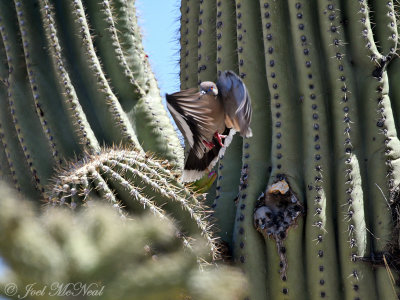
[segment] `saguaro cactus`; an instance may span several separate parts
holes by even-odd
[[[85,300],[95,296],[101,299],[177,299],[184,297],[192,297],[196,299],[241,299],[246,288],[245,281],[239,270],[224,267],[217,269],[206,265],[203,271],[199,270],[196,256],[201,256],[207,251],[200,242],[193,251],[185,251],[177,234],[177,227],[166,218],[162,220],[149,214],[133,219],[121,219],[116,211],[103,204],[77,213],[59,208],[50,208],[43,214],[34,211],[32,203],[15,199],[9,189],[0,183],[0,233],[0,252],[3,259],[7,261],[9,269],[2,274],[0,281],[0,294],[10,299],[22,299],[25,295],[31,299],[68,299],[73,295]]]
[[[183,150],[165,109],[161,102],[160,92],[141,43],[141,34],[137,24],[134,1],[46,1],[15,1],[9,0],[0,2],[0,31],[1,35],[0,52],[0,107],[0,178],[11,183],[25,195],[34,200],[44,200],[53,205],[66,205],[72,208],[90,204],[89,199],[101,198],[119,208],[123,206],[131,213],[141,214],[145,210],[149,210],[161,218],[179,219],[179,229],[186,246],[190,247],[190,237],[202,235],[214,256],[217,252],[203,204],[198,200],[200,196],[185,188],[177,179],[182,164]]]
[[[237,141],[237,146],[219,163],[217,193],[213,207],[222,238],[228,245],[235,260],[244,270],[250,282],[250,299],[397,299],[400,290],[396,284],[399,273],[393,262],[390,242],[399,238],[393,236],[397,216],[400,148],[396,127],[399,103],[398,82],[398,23],[394,1],[334,1],[233,1],[181,0],[181,87],[192,87],[197,80],[213,80],[221,70],[230,69],[238,72],[245,82],[253,101],[253,138]],[[237,163],[241,161],[241,172]]]
[[[42,1],[35,2],[3,1],[1,5],[1,31],[2,41],[0,51],[2,59],[1,70],[2,115],[1,119],[3,148],[5,153],[1,162],[3,177],[11,177],[17,187],[33,195],[35,189],[42,193],[50,178],[54,175],[53,168],[64,164],[76,156],[80,158],[83,152],[97,153],[103,145],[128,145],[141,151],[150,151],[169,160],[171,164],[180,167],[183,154],[178,138],[162,105],[159,91],[142,46],[140,33],[137,27],[133,1],[104,1],[83,3],[79,1],[58,2]],[[29,184],[31,175],[36,180]]]

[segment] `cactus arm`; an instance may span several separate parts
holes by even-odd
[[[352,25],[349,29],[350,34],[354,41],[351,49],[355,61],[358,65],[361,75],[358,79],[358,84],[366,87],[360,90],[360,106],[363,119],[368,121],[364,122],[364,135],[367,164],[367,168],[369,175],[368,182],[371,202],[370,207],[372,214],[372,226],[374,234],[379,237],[380,241],[375,240],[375,251],[383,250],[385,244],[390,238],[392,223],[390,213],[384,195],[389,201],[390,188],[399,184],[398,173],[393,171],[399,162],[398,148],[399,142],[394,124],[388,91],[389,87],[386,68],[384,68],[377,72],[383,65],[382,59],[383,55],[377,51],[373,38],[369,18],[369,9],[365,1],[361,1],[348,5],[349,17]],[[386,167],[376,167],[380,164]]]
[[[195,207],[189,202],[179,196],[178,195],[178,190],[169,185],[164,186],[162,181],[158,182],[157,177],[150,173],[146,174],[142,171],[129,165],[129,164],[110,159],[107,162],[103,163],[114,171],[113,175],[118,174],[124,174],[124,177],[128,179],[131,185],[138,187],[144,193],[153,199],[154,204],[166,210],[171,211],[170,217],[171,216],[178,220],[183,220],[192,217],[201,222],[200,227],[204,227],[206,225],[202,221],[200,216],[195,211]],[[195,235],[201,233],[197,231],[193,231],[199,228],[198,224],[190,224],[186,229],[190,235]]]
[[[400,59],[395,59],[389,64],[388,68],[389,86],[389,96],[392,101],[391,102],[394,118],[394,120],[399,120],[400,116],[400,89],[399,78],[397,74],[400,74]],[[399,122],[395,122],[396,127],[396,131],[399,132],[400,128],[400,126]]]
[[[0,83],[4,88],[6,85],[6,84],[9,72],[8,64],[7,60],[7,56],[4,44],[3,45],[3,41],[1,41],[0,46]],[[0,21],[1,22],[3,22],[2,18]]]
[[[22,192],[27,195],[32,195],[34,199],[39,196],[32,181],[28,165],[21,147],[20,146],[13,122],[7,96],[7,85],[8,79],[6,75],[0,84],[0,138],[4,156],[0,160],[3,176],[6,176],[8,169],[11,177],[10,182],[17,190]],[[0,15],[0,31],[5,31],[4,26],[2,25],[3,19]],[[3,49],[5,55],[5,49],[2,39],[0,45],[0,49]],[[8,64],[4,73],[8,73]],[[5,58],[5,62],[7,63],[7,58]]]
[[[186,49],[185,56],[186,60],[185,67],[185,75],[183,87],[188,88],[198,87],[198,63],[194,63],[198,61],[198,27],[200,6],[197,0],[187,0],[187,7],[188,11],[187,16],[187,27],[185,37]]]
[[[250,286],[250,299],[267,299],[267,290],[265,277],[268,272],[265,257],[265,249],[262,238],[259,233],[255,231],[253,224],[253,216],[256,200],[265,187],[268,176],[268,168],[270,164],[270,134],[269,97],[265,69],[261,31],[259,29],[259,20],[253,16],[260,16],[260,8],[258,3],[254,1],[236,1],[237,40],[239,67],[239,74],[243,79],[251,95],[253,111],[251,128],[253,132],[253,137],[243,141],[242,173],[238,206],[235,222],[234,235],[234,255],[235,259],[248,275]]]
[[[352,25],[348,27],[348,32],[350,39],[354,41],[351,46],[353,52],[358,54],[352,57],[356,63],[362,66],[372,66],[371,60],[380,60],[382,57],[378,50],[375,42],[373,36],[371,25],[371,21],[369,15],[369,9],[366,1],[362,0],[362,1],[351,2],[347,2],[344,8],[347,14],[348,22]]]
[[[100,147],[83,110],[79,102],[74,86],[64,65],[64,60],[62,54],[53,13],[49,7],[48,2],[39,1],[43,25],[45,29],[45,36],[49,49],[51,60],[51,66],[55,74],[58,85],[59,93],[62,98],[62,106],[66,112],[69,126],[73,129],[70,133],[74,136],[74,139],[79,141],[79,144],[91,151],[99,151]]]
[[[88,172],[89,173],[88,177],[91,181],[92,179],[92,185],[94,189],[102,198],[107,200],[109,202],[115,206],[119,206],[119,201],[116,199],[115,194],[96,168],[94,167],[89,169]]]
[[[342,275],[342,284],[346,299],[353,299],[357,297],[361,299],[376,299],[376,292],[374,282],[374,277],[372,269],[364,264],[356,261],[356,257],[365,256],[369,251],[369,242],[366,229],[366,218],[364,210],[364,196],[361,178],[366,175],[361,173],[359,164],[362,157],[361,132],[359,117],[356,101],[356,87],[348,58],[342,54],[346,52],[344,31],[340,29],[341,11],[338,1],[323,1],[318,3],[319,18],[321,26],[320,30],[328,78],[329,88],[331,95],[329,100],[333,123],[334,149],[336,171],[335,177],[336,204],[338,213],[337,226],[341,274],[352,274],[356,272],[360,274],[358,279],[353,276],[347,277]]]
[[[41,26],[37,26],[40,21],[40,11],[31,6],[34,3],[24,3],[21,1],[14,1],[16,11],[19,24],[27,71],[32,95],[38,117],[42,126],[42,129],[46,136],[56,164],[62,163],[62,159],[73,155],[79,148],[73,136],[68,134],[72,130],[68,123],[64,110],[59,110],[62,105],[62,100],[56,88],[57,84],[54,78],[54,74],[46,69],[47,63],[51,59],[47,53],[44,55],[42,50],[45,44],[43,30]]]
[[[148,64],[147,57],[142,48],[140,32],[135,32],[136,52],[141,52],[142,64],[147,66],[145,90],[141,87],[141,83],[136,79],[128,61],[127,57],[120,41],[121,36],[118,36],[117,32],[116,23],[118,20],[116,13],[111,7],[108,1],[98,3],[91,1],[85,1],[86,7],[95,35],[94,44],[98,50],[99,58],[103,64],[104,72],[108,75],[110,82],[118,96],[118,100],[128,119],[133,125],[140,144],[145,151],[151,151],[173,161],[178,165],[182,164],[183,153],[180,148],[180,144],[176,134],[162,104],[157,84]],[[123,3],[119,2],[117,4],[117,12],[121,10]],[[133,19],[129,22],[136,24],[131,15],[128,19]],[[114,51],[108,51],[111,44]],[[128,3],[126,9],[132,10]],[[122,17],[125,21],[126,16]]]
[[[228,243],[231,252],[232,246],[232,238],[236,209],[235,199],[239,191],[238,187],[240,182],[241,163],[243,140],[237,133],[233,138],[228,150],[225,153],[223,157],[219,160],[217,181],[216,186],[216,195],[215,200],[212,206],[213,208],[217,226],[220,231],[219,235],[224,242]],[[217,71],[218,75],[225,70],[232,70],[238,74],[238,63],[236,49],[237,49],[236,34],[236,19],[231,16],[235,16],[235,0],[224,1],[220,0],[217,3],[216,31],[217,33]]]
[[[371,2],[372,7],[374,15],[374,20],[377,25],[375,29],[376,29],[376,37],[379,42],[378,49],[383,55],[387,55],[395,53],[397,51],[398,39],[399,38],[396,18],[395,5],[393,0],[389,0],[387,1],[377,1]]]
[[[0,149],[1,147],[0,154],[0,180],[8,183],[12,183],[12,176],[11,171],[9,167],[7,157],[3,143],[1,137],[0,140]],[[4,91],[2,92],[0,92],[0,97],[3,96],[5,96]],[[3,134],[1,130],[0,131],[0,135],[2,135]]]
[[[114,187],[117,193],[118,194],[123,195],[127,193],[131,196],[129,197],[120,197],[128,200],[128,205],[137,209],[140,209],[140,205],[141,206],[146,209],[148,209],[154,214],[160,217],[163,216],[163,210],[161,209],[146,195],[141,194],[141,188],[139,188],[123,177],[119,173],[115,171],[111,168],[104,164],[100,164],[99,169],[101,170],[101,174],[105,181],[110,183],[112,187]]]
[[[25,79],[26,77],[24,56],[22,50],[18,44],[18,35],[13,25],[17,22],[14,9],[13,4],[1,2],[1,13],[2,20],[1,25],[3,28],[1,34],[6,51],[10,71],[7,83],[8,100],[12,118],[20,145],[30,168],[31,174],[35,180],[35,184],[40,191],[44,191],[44,186],[51,174],[53,159],[49,159],[52,155],[46,138],[41,127],[30,91]]]
[[[363,123],[365,156],[368,175],[367,181],[368,187],[368,197],[370,201],[367,205],[370,212],[371,224],[368,224],[375,238],[373,241],[374,251],[379,252],[384,251],[387,243],[392,239],[393,223],[389,203],[391,190],[399,185],[399,178],[398,169],[400,161],[399,144],[388,93],[389,88],[386,68],[382,68],[384,56],[378,52],[372,33],[369,17],[370,13],[366,1],[347,2],[348,17],[350,22],[349,31],[350,38],[354,41],[351,50],[359,72],[358,85],[363,87],[358,95]],[[393,299],[393,288],[387,274],[387,270],[379,267],[376,271],[376,283],[378,294],[378,299]]]
[[[282,26],[281,20],[289,19],[287,4],[281,1],[273,2],[260,1],[260,5],[266,66],[269,92],[271,99],[270,107],[272,123],[271,163],[272,169],[269,179],[268,186],[279,180],[284,176],[300,202],[303,203],[302,196],[303,181],[301,171],[301,151],[298,146],[301,142],[301,128],[297,124],[301,123],[301,115],[297,113],[300,109],[300,102],[295,97],[296,86],[294,84],[293,72],[289,69],[294,65],[293,56],[288,26]],[[266,243],[268,259],[268,264],[273,267],[273,271],[268,273],[269,290],[271,298],[287,297],[289,299],[294,296],[299,299],[306,299],[306,291],[305,278],[301,274],[305,273],[302,247],[304,236],[302,219],[289,229],[287,237],[283,242],[266,237]]]
[[[180,189],[169,184],[160,178],[152,172],[146,174],[136,166],[136,160],[130,160],[124,163],[117,160],[110,159],[102,164],[111,170],[113,178],[120,178],[132,186],[137,188],[142,193],[148,195],[156,207],[161,207],[166,211],[170,211],[169,216],[180,221],[183,233],[192,236],[202,235],[210,245],[214,244],[213,239],[209,232],[207,223],[204,220],[204,216],[199,212],[201,207],[196,199],[192,196],[182,195]],[[191,220],[188,222],[183,222],[183,220]],[[117,174],[123,174],[123,178]]]
[[[310,299],[318,299],[324,296],[340,299],[340,292],[338,282],[337,256],[335,246],[335,238],[333,224],[333,205],[330,170],[330,157],[331,146],[329,142],[329,134],[327,110],[324,97],[323,75],[320,68],[316,34],[312,28],[312,8],[310,3],[306,1],[289,1],[289,11],[293,35],[292,34],[299,91],[304,100],[302,107],[303,143],[304,178],[306,186],[307,211],[305,240],[306,262],[308,276],[307,280],[310,293]],[[323,280],[323,285],[319,284]]]
[[[0,180],[3,180],[7,182],[12,183],[12,175],[10,167],[8,162],[6,149],[4,143],[4,130],[2,127],[2,119],[0,115],[0,149],[1,147],[0,154]],[[8,68],[7,57],[4,45],[2,41],[0,43],[0,98],[1,104],[7,97],[6,89],[6,85],[8,74]],[[5,111],[7,106],[1,106]]]
[[[116,94],[118,94],[118,100],[125,111],[129,110],[139,99],[145,96],[145,92],[136,80],[127,62],[123,51],[121,47],[116,27],[115,13],[111,8],[110,3],[106,1],[99,2],[95,1],[83,1],[84,5],[89,17],[89,22],[95,31],[94,45],[101,61],[104,71],[108,76],[110,83],[114,88]]]
[[[188,8],[187,1],[181,1],[180,14],[180,30],[179,28],[180,36],[179,40],[180,44],[180,61],[179,59],[180,69],[179,75],[180,81],[180,89],[183,90],[189,88],[184,85],[185,80],[186,72],[185,66],[187,62],[187,60],[185,54],[188,48],[187,42],[187,33],[188,27],[187,25],[189,21],[188,16],[188,12],[189,12]]]
[[[116,21],[114,23],[123,53],[126,61],[136,81],[143,90],[147,93],[149,89],[149,80],[148,73],[150,72],[148,63],[147,62],[147,56],[143,49],[140,30],[138,24],[136,14],[135,1],[125,0],[113,0],[111,3],[111,13],[115,12],[114,17]]]
[[[28,165],[21,147],[18,140],[10,111],[7,95],[7,87],[1,83],[0,92],[0,105],[2,109],[0,109],[0,134],[1,144],[3,147],[6,160],[2,165],[4,171],[8,168],[10,172],[12,185],[19,191],[26,195],[30,195],[34,198],[38,198],[39,196],[32,180]]]
[[[83,6],[82,1],[78,0],[70,4],[69,8],[73,11],[74,20],[72,21],[75,23],[80,39],[87,61],[88,66],[95,75],[96,77],[96,83],[99,93],[100,98],[94,98],[94,103],[101,101],[95,105],[107,106],[108,112],[107,116],[111,119],[110,129],[111,127],[115,135],[113,139],[115,143],[119,135],[121,140],[128,144],[133,145],[139,149],[141,148],[134,131],[126,115],[112,90],[110,85],[106,78],[101,66],[99,58],[94,49],[93,40],[90,33],[88,23]],[[103,125],[103,130],[108,131],[104,127]]]
[[[97,193],[117,208],[124,206],[130,211],[141,212],[144,208],[159,216],[165,216],[167,212],[170,217],[179,220],[182,233],[191,237],[200,235],[204,238],[204,242],[209,245],[212,255],[217,255],[217,249],[203,210],[203,205],[187,190],[176,182],[176,178],[165,168],[168,166],[151,158],[145,158],[141,152],[129,150],[103,150],[101,154],[95,155],[90,154],[81,161],[85,162],[68,166],[61,174],[53,186],[49,198],[54,203],[65,204],[72,208],[85,203],[87,198]],[[187,245],[191,244],[188,240]]]
[[[393,111],[394,119],[399,121],[400,115],[400,86],[397,74],[400,74],[400,60],[395,57],[399,54],[399,50],[400,49],[396,48],[394,58],[388,66],[387,68],[389,80],[389,93],[391,101]],[[397,31],[395,34],[399,35],[400,25],[398,20],[395,24]],[[399,122],[394,122],[398,133],[400,129],[400,125]],[[395,9],[395,12],[398,16],[398,9],[399,8]],[[385,32],[380,34],[382,36],[387,33]],[[391,22],[388,26],[392,26]],[[398,43],[396,45],[398,48]],[[382,31],[384,30],[379,30]]]
[[[138,141],[135,133],[126,115],[123,111],[104,74],[98,57],[95,52],[92,37],[89,31],[88,21],[81,1],[56,2],[54,3],[56,12],[63,10],[71,11],[71,14],[56,14],[61,18],[67,17],[60,21],[60,31],[64,32],[62,45],[69,48],[64,54],[72,70],[71,74],[78,97],[98,140],[109,144],[122,142],[126,144],[134,145],[140,149],[140,145]]]
[[[217,77],[216,60],[216,38],[215,34],[216,30],[216,5],[215,1],[204,1],[204,0],[200,2],[198,34],[198,83],[205,81],[216,81]]]

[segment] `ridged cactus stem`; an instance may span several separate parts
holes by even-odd
[[[234,230],[234,253],[235,259],[248,275],[250,286],[250,299],[267,299],[267,283],[265,279],[268,273],[266,262],[264,241],[259,233],[254,230],[253,217],[255,202],[261,191],[265,189],[269,175],[268,168],[270,164],[270,142],[271,137],[270,128],[270,117],[268,113],[270,100],[267,85],[264,54],[262,39],[262,33],[259,29],[260,21],[253,16],[260,16],[260,7],[257,1],[242,1],[236,0],[237,41],[239,70],[239,75],[244,81],[251,95],[253,111],[252,124],[253,137],[243,140],[242,172],[240,190]]]
[[[131,124],[142,147],[145,151],[151,151],[158,154],[161,154],[179,166],[182,164],[183,153],[181,149],[179,141],[171,125],[161,101],[160,92],[154,77],[148,65],[148,58],[141,46],[141,37],[139,29],[135,31],[135,51],[141,58],[141,63],[147,67],[145,82],[143,89],[139,79],[136,79],[128,61],[129,59],[129,53],[125,53],[121,41],[124,39],[118,35],[118,30],[117,26],[118,18],[117,13],[119,9],[113,9],[112,5],[107,0],[102,2],[96,3],[92,1],[85,1],[85,8],[89,16],[88,20],[93,26],[95,35],[93,42],[103,68],[105,75],[114,89],[122,108]],[[129,16],[128,20],[134,28],[135,22],[133,16]],[[122,3],[118,3],[118,8],[121,8]],[[129,5],[128,10],[134,9]]]
[[[122,51],[129,68],[133,74],[135,80],[146,93],[149,91],[149,80],[148,76],[151,72],[147,60],[147,56],[144,51],[141,40],[141,34],[138,26],[136,14],[135,1],[123,0],[113,0],[111,3],[111,11],[115,19],[114,23]]]
[[[3,169],[4,171],[7,166],[11,175],[10,182],[17,190],[30,195],[37,195],[34,183],[31,178],[28,164],[25,159],[25,156],[19,143],[16,133],[9,106],[7,94],[7,87],[3,84],[0,88],[0,104],[2,108],[0,111],[0,134],[1,144],[3,147],[6,160],[2,165],[4,165]],[[0,30],[3,30],[1,24],[0,26]]]
[[[181,202],[176,190],[171,188],[169,185],[165,186],[150,174],[147,175],[137,168],[132,167],[129,165],[109,158],[103,165],[116,170],[111,175],[115,177],[117,173],[122,173],[124,177],[129,178],[129,183],[139,188],[143,186],[142,192],[145,192],[148,196],[153,194],[158,195],[153,201],[158,207],[167,207],[173,213],[169,214],[177,220],[183,220],[187,218],[194,218],[196,214],[190,205],[194,205],[188,201],[186,202]],[[195,230],[198,229],[197,223],[191,230]],[[190,236],[195,232],[189,232]],[[196,217],[200,220],[202,217]],[[198,203],[194,203],[195,206]]]
[[[6,81],[7,76],[8,78],[9,68],[8,70],[7,56],[4,44],[1,41],[0,46],[0,80],[3,85]]]
[[[386,246],[392,237],[393,227],[393,222],[389,204],[392,190],[399,185],[400,144],[398,140],[388,93],[389,87],[386,66],[389,62],[386,56],[381,54],[378,50],[373,35],[369,17],[370,13],[366,1],[347,2],[348,17],[350,22],[349,33],[353,41],[352,47],[353,59],[359,72],[357,86],[362,87],[358,96],[362,119],[371,121],[363,124],[366,169],[368,173],[367,183],[369,192],[368,197],[369,201],[368,206],[370,213],[370,229],[374,237],[373,241],[374,251],[379,253],[386,250]],[[376,284],[378,292],[378,299],[392,299],[395,295],[392,282],[388,278],[387,269],[379,268],[376,272]]]
[[[79,144],[91,151],[97,152],[101,149],[78,99],[74,86],[64,64],[61,48],[57,34],[57,29],[54,18],[54,15],[46,1],[40,1],[43,24],[45,31],[45,35],[49,49],[53,71],[57,80],[60,93],[62,97],[62,106],[66,112],[69,123],[73,129],[71,133],[74,138],[79,141]]]
[[[31,91],[38,118],[42,126],[42,130],[46,135],[56,165],[63,163],[62,159],[71,155],[76,148],[76,143],[72,140],[63,140],[58,137],[63,137],[64,132],[71,130],[65,120],[63,111],[59,112],[59,107],[61,103],[53,78],[49,78],[44,70],[40,70],[40,60],[44,58],[50,59],[47,55],[43,55],[40,43],[35,42],[36,37],[43,37],[40,31],[42,30],[40,26],[36,26],[37,22],[40,22],[40,14],[37,10],[35,14],[29,13],[29,9],[27,4],[20,1],[14,1],[24,53],[26,66],[26,70],[28,75]]]
[[[305,243],[307,274],[307,280],[310,298],[317,299],[328,297],[335,299],[339,298],[338,269],[338,263],[335,248],[335,238],[333,226],[333,206],[331,184],[330,147],[326,102],[324,98],[321,68],[319,62],[317,37],[312,25],[313,19],[311,3],[304,1],[289,1],[289,12],[291,24],[294,53],[296,64],[298,87],[302,104],[303,146],[304,178],[306,188],[307,210],[307,215],[305,227]],[[323,286],[319,283],[323,281]]]
[[[399,78],[398,74],[400,73],[400,59],[393,59],[387,68],[389,79],[390,93],[390,97],[392,100],[392,107],[395,120],[398,120],[400,116],[400,89]],[[395,16],[399,15],[398,14],[398,2],[393,3],[395,8]],[[395,25],[397,29],[397,34],[399,37],[400,27],[400,22],[396,22]],[[399,122],[396,122],[396,128],[398,133],[400,130],[400,126]],[[395,53],[399,53],[398,49]],[[391,22],[389,26],[392,26]],[[383,29],[379,31],[384,31]],[[378,32],[377,34],[382,34]]]
[[[186,1],[181,1],[180,14],[180,40],[179,38],[180,44],[180,61],[179,59],[180,67],[180,89],[183,90],[186,88],[185,83],[185,79],[186,73],[185,66],[187,62],[187,60],[185,54],[187,50],[188,46],[187,36],[188,32],[188,26],[187,26],[189,21],[188,16],[188,8],[187,1],[185,0]]]
[[[12,170],[10,167],[9,162],[7,158],[7,149],[5,143],[4,145],[5,139],[4,129],[2,123],[3,123],[3,119],[0,114],[0,149],[1,147],[0,154],[0,179],[6,182],[13,182]],[[4,100],[1,100],[7,98],[6,88],[6,84],[8,75],[8,70],[7,57],[4,45],[1,40],[0,47],[0,105],[2,105]],[[3,106],[4,108],[8,107],[7,106]],[[6,109],[3,109],[4,112]]]
[[[107,183],[97,170],[93,167],[88,170],[88,178],[90,178],[93,182],[94,189],[98,192],[101,197],[109,202],[114,205],[119,206],[119,202],[116,198],[113,191],[112,191]]]
[[[252,98],[253,116],[251,125],[254,137],[243,140],[243,161],[232,241],[237,264],[242,266],[250,283],[250,299],[321,299],[394,299],[399,292],[398,274],[395,259],[398,248],[399,217],[400,145],[397,135],[396,121],[400,115],[400,102],[398,48],[398,24],[395,1],[350,1],[324,0],[313,3],[305,1],[259,1],[257,9],[251,1],[235,1],[236,7],[230,6],[230,1],[217,1],[216,20],[217,52],[217,72],[226,69],[236,70],[243,79]],[[220,235],[229,242],[229,222],[223,210],[232,209],[228,202],[224,202],[226,167],[233,165],[227,154],[220,162],[216,192],[217,196],[213,207],[218,226],[224,229]],[[236,39],[238,70],[230,60],[232,41]],[[185,66],[199,62],[185,55]],[[254,228],[262,233],[266,244],[254,234]],[[228,32],[236,27],[236,36]]]
[[[199,20],[198,33],[198,83],[205,81],[216,81],[217,76],[216,61],[216,38],[219,38],[215,36],[216,28],[216,5],[215,1],[200,0]]]
[[[103,164],[99,166],[100,170],[100,173],[106,182],[110,182],[111,186],[115,188],[117,192],[122,193],[127,192],[132,197],[129,197],[130,203],[128,201],[127,205],[131,206],[131,208],[137,208],[141,206],[148,209],[153,213],[159,216],[162,216],[162,210],[157,206],[155,204],[151,199],[146,196],[143,196],[140,192],[140,188],[131,184],[131,182],[122,177],[120,174],[108,166]],[[134,200],[135,202],[131,201]]]
[[[201,235],[206,243],[210,245],[213,255],[217,255],[217,249],[214,245],[214,239],[210,232],[209,225],[206,221],[206,215],[202,210],[203,206],[196,197],[182,186],[176,182],[176,178],[165,168],[165,164],[148,157],[137,151],[125,150],[105,149],[98,155],[89,155],[83,159],[84,163],[69,166],[68,170],[62,171],[49,196],[53,203],[59,203],[68,205],[73,208],[78,205],[87,204],[86,199],[91,199],[92,191],[97,193],[118,208],[124,206],[130,211],[141,212],[145,208],[160,216],[165,215],[167,211],[169,217],[179,220],[183,235],[194,236]]]
[[[120,175],[119,171],[117,172],[105,165],[101,165],[101,177],[104,178],[103,180],[114,187],[120,197],[127,193],[129,195],[124,199],[130,199],[126,203],[130,209],[139,211],[142,209],[148,210],[155,215],[162,219],[166,217],[165,211],[160,208],[160,204],[163,205],[165,204],[165,198],[163,203],[157,203],[142,194],[142,188],[133,186],[131,181],[124,178]],[[209,229],[204,226],[200,229],[205,232],[205,237],[211,246],[214,242],[212,238],[207,231]],[[193,218],[196,222],[200,224],[204,223],[202,219],[195,214],[190,213],[189,218]],[[191,244],[183,235],[182,237],[185,246],[190,248]],[[194,230],[195,226],[190,227],[191,231],[184,232],[184,234],[196,232],[196,233],[200,234],[199,230]],[[116,206],[120,206],[119,202]],[[186,226],[185,229],[189,229]],[[166,218],[171,218],[169,216]]]
[[[198,36],[199,16],[200,6],[198,0],[183,0],[187,2],[187,16],[185,20],[187,27],[185,33],[185,37],[183,41],[186,45],[186,50],[185,55],[186,59],[185,68],[184,83],[183,88],[189,88],[198,86]]]
[[[238,196],[242,161],[241,163],[243,140],[237,133],[233,138],[228,150],[219,161],[215,200],[212,206],[214,210],[214,214],[217,226],[220,231],[219,235],[224,242],[228,244],[229,250],[228,255],[232,255],[232,230],[235,219],[237,194]],[[236,18],[231,17],[235,15],[235,0],[224,1],[220,0],[217,3],[216,29],[217,37],[217,75],[226,70],[231,70],[238,73],[237,44]]]
[[[323,42],[325,61],[328,72],[328,87],[331,92],[329,100],[329,107],[332,112],[334,142],[335,168],[335,187],[336,209],[338,213],[337,220],[340,267],[341,274],[348,274],[349,277],[342,277],[345,299],[376,299],[373,270],[367,265],[357,261],[357,257],[361,257],[369,254],[370,241],[366,228],[366,219],[364,201],[365,197],[361,180],[362,176],[359,165],[362,161],[361,131],[357,103],[356,86],[354,82],[354,75],[351,69],[348,56],[343,55],[346,53],[344,31],[340,29],[341,15],[339,1],[320,1],[318,5],[320,28],[320,35]],[[358,273],[358,278],[352,275]]]
[[[99,58],[96,54],[89,29],[88,22],[82,2],[79,0],[72,2],[67,2],[70,4],[65,8],[72,11],[73,20],[71,20],[72,24],[73,32],[78,38],[87,61],[85,67],[87,67],[96,85],[98,94],[97,97],[93,97],[93,105],[97,108],[103,107],[107,109],[107,112],[105,112],[106,120],[102,119],[101,122],[109,123],[109,126],[103,126],[104,132],[108,132],[110,139],[112,136],[115,142],[121,141],[129,145],[133,145],[139,149],[142,149],[133,128],[121,106],[108,81],[105,76],[100,63]]]
[[[286,2],[260,1],[260,16],[262,23],[264,50],[269,92],[271,99],[270,105],[272,132],[271,137],[272,141],[271,148],[271,174],[263,189],[268,195],[270,186],[279,181],[283,181],[289,184],[294,197],[290,202],[301,210],[303,205],[302,192],[302,168],[300,164],[301,151],[299,146],[301,142],[301,132],[296,124],[301,123],[301,115],[296,113],[300,108],[300,101],[296,98],[295,91],[290,85],[295,79],[287,62],[293,56],[289,42],[289,27],[282,25],[281,21],[289,18]],[[294,295],[298,299],[306,299],[305,293],[306,289],[304,277],[303,240],[303,220],[299,220],[293,220],[279,233],[274,231],[270,224],[261,230],[266,240],[268,263],[272,268],[268,272],[268,288],[272,299],[282,297],[290,300]],[[262,211],[267,207],[272,210],[282,203],[258,203],[257,212]],[[279,200],[280,196],[276,196],[278,202],[287,200]],[[283,224],[273,226],[283,226]]]
[[[399,36],[398,33],[398,29],[396,18],[395,5],[398,5],[398,3],[395,4],[393,0],[388,0],[386,1],[375,1],[371,3],[374,14],[374,20],[376,24],[380,24],[376,28],[376,34],[377,38],[380,42],[378,46],[379,51],[384,55],[394,54],[397,50]]]
[[[52,156],[49,145],[42,129],[39,119],[37,118],[36,107],[29,86],[24,79],[27,75],[26,70],[23,51],[19,46],[18,33],[14,25],[17,21],[13,8],[13,3],[2,1],[0,11],[1,17],[0,26],[2,27],[1,34],[7,57],[9,71],[9,75],[6,82],[7,88],[8,103],[16,133],[30,170],[31,175],[34,179],[37,189],[43,192],[48,179],[52,171],[53,159],[48,159]]]
[[[67,94],[76,94],[76,98],[82,108],[96,139],[102,143],[112,144],[112,142],[121,143],[124,132],[118,129],[121,124],[117,124],[117,120],[119,111],[110,111],[110,102],[113,98],[106,98],[107,86],[104,90],[101,86],[101,80],[105,78],[103,73],[98,73],[95,68],[99,67],[97,57],[92,60],[89,56],[94,54],[94,51],[89,54],[91,42],[87,41],[92,38],[90,35],[86,35],[87,27],[81,27],[75,19],[77,13],[61,15],[57,12],[60,10],[74,12],[73,2],[54,2],[52,7],[47,1],[40,1],[43,7],[47,6],[46,14],[51,13],[53,17],[51,20],[52,27],[48,29],[53,30],[55,22],[59,26],[54,34],[47,37],[48,41],[56,38],[60,48],[54,49],[63,60],[71,82],[71,87],[68,85]],[[80,129],[86,131],[85,124],[76,124]],[[70,66],[67,61],[75,61]],[[61,22],[56,21],[61,17],[63,18]],[[63,84],[63,76],[59,84]],[[57,44],[49,43],[50,47]],[[49,21],[44,18],[44,23]],[[63,70],[62,75],[67,72]],[[78,107],[72,104],[73,108]],[[86,18],[81,20],[86,22]],[[70,91],[73,86],[73,92]],[[64,45],[68,45],[67,49]]]
[[[128,64],[123,51],[117,34],[116,23],[114,16],[116,12],[111,7],[110,2],[106,0],[101,2],[91,1],[84,1],[85,7],[88,12],[90,24],[92,24],[101,35],[95,39],[96,50],[97,49],[104,69],[109,78],[111,85],[118,91],[119,101],[125,111],[133,106],[137,100],[145,96],[145,92],[136,80]],[[110,45],[112,49],[110,50]]]
[[[1,180],[5,182],[12,182],[12,178],[10,169],[9,167],[7,158],[4,146],[2,142],[2,139],[0,139],[0,149],[1,147],[0,154],[0,180]],[[0,129],[0,134],[1,136],[2,132]],[[0,98],[1,96],[1,91],[0,93]]]

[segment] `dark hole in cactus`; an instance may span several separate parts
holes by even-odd
[[[259,196],[254,214],[254,225],[258,231],[262,233],[265,238],[273,238],[276,242],[278,253],[282,263],[280,272],[281,278],[285,276],[287,267],[286,260],[286,249],[283,243],[287,236],[289,228],[296,226],[298,217],[302,215],[303,211],[303,207],[290,187],[285,176],[280,174],[272,185],[267,187],[266,191]]]

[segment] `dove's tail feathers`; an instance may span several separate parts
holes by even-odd
[[[224,146],[220,151],[218,156],[221,158],[222,158],[225,153],[226,147],[227,147],[231,144],[233,137],[236,133],[237,131],[235,129],[231,128],[225,130],[224,134],[226,134],[228,130],[230,130],[229,131],[226,138],[225,138],[223,143],[224,145]]]
[[[202,158],[199,158],[193,148],[189,152],[185,165],[182,176],[182,182],[190,182],[195,181],[201,178],[207,170],[211,170],[217,162],[218,158],[218,153],[222,147],[217,143],[210,151],[206,152]]]
[[[205,155],[201,158],[198,157],[193,149],[190,150],[188,157],[186,161],[182,176],[182,182],[190,182],[195,181],[203,177],[204,173],[210,171],[215,166],[219,159],[223,157],[225,153],[226,149],[230,144],[236,131],[234,129],[230,129],[226,128],[223,134],[228,136],[222,140],[225,147],[221,147],[218,142],[215,138],[213,138],[214,148],[204,154]]]
[[[253,136],[253,134],[251,128],[246,126],[247,127],[242,127],[240,131],[240,135],[244,138],[249,138]]]
[[[244,135],[246,138],[249,138],[253,136],[253,134],[251,128],[248,128]]]
[[[206,171],[192,170],[183,170],[182,176],[181,178],[182,182],[192,182],[200,179],[204,176],[205,172]]]

